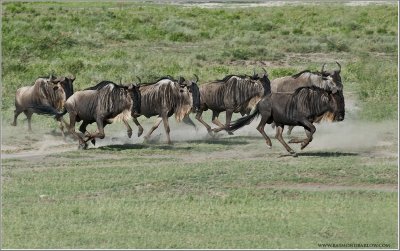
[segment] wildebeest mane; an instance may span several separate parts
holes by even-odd
[[[329,93],[323,89],[315,86],[309,87],[302,87],[297,89],[291,96],[286,106],[286,113],[287,117],[294,120],[299,112],[303,112],[307,114],[318,114],[326,103],[329,102],[329,96],[328,98]]]
[[[155,84],[162,80],[170,80],[174,82],[176,82],[179,80],[174,79],[172,76],[168,75],[161,77],[156,80],[152,82],[142,83],[140,83],[140,86],[144,86],[151,85]]]
[[[96,85],[85,89],[83,90],[99,90],[110,84],[112,84],[116,86],[122,87],[126,87],[125,86],[119,85],[111,81],[105,80],[106,81],[102,81]]]
[[[303,74],[304,73],[309,73],[321,76],[321,72],[313,72],[309,70],[304,70],[300,72],[291,76],[293,78],[297,78]]]
[[[232,75],[228,75],[223,78],[224,79],[217,80],[214,82],[227,82],[230,78],[235,77],[242,78],[240,79],[246,78],[250,78],[252,77],[245,74],[246,75],[240,75],[230,74]]]

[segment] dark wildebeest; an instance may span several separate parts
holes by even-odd
[[[254,74],[250,76],[229,75],[221,80],[217,80],[213,82],[204,84],[200,86],[200,109],[196,115],[196,119],[205,126],[209,134],[212,132],[218,132],[225,129],[225,126],[230,124],[233,113],[241,113],[242,115],[249,114],[250,112],[266,93],[266,86],[271,84],[270,83],[267,72],[263,68],[264,72],[262,75]],[[219,127],[218,128],[212,129],[202,118],[202,113],[209,109],[212,111],[212,122]],[[226,125],[222,124],[218,119],[219,114],[224,111],[226,111]],[[229,134],[233,134],[230,131]]]
[[[31,120],[32,114],[36,112],[30,107],[41,106],[46,106],[50,107],[55,111],[60,111],[64,108],[64,104],[67,99],[73,94],[73,82],[75,79],[75,77],[70,78],[66,77],[62,77],[56,78],[52,76],[46,77],[38,78],[35,82],[33,86],[28,86],[19,88],[16,93],[15,100],[15,106],[13,126],[17,126],[17,118],[22,111],[27,116],[28,122],[28,127],[29,131],[32,131],[31,126]],[[63,126],[61,120],[57,119],[59,122],[59,126],[61,131],[64,137]]]
[[[338,70],[329,71],[325,71],[324,68],[325,64],[323,64],[320,72],[312,72],[308,70],[305,70],[292,76],[288,76],[275,79],[271,81],[271,93],[294,93],[297,88],[303,87],[316,86],[325,90],[334,93],[338,91],[343,91],[343,87],[340,74],[341,70],[341,65],[337,62],[336,62],[339,67]],[[332,113],[328,112],[319,117],[314,121],[317,123],[323,120],[332,121],[334,117]],[[289,126],[287,134],[290,134],[294,126]]]
[[[137,115],[140,111],[140,92],[138,87],[132,84],[128,86],[119,85],[109,81],[103,81],[95,86],[86,90],[75,92],[65,103],[66,112],[62,113],[58,113],[50,110],[45,107],[37,107],[36,109],[40,112],[55,115],[57,119],[67,113],[68,111],[70,120],[69,130],[79,141],[79,148],[86,149],[88,140],[95,144],[95,138],[103,139],[105,137],[104,128],[106,125],[112,123],[117,116],[123,116],[129,112],[131,116]],[[86,131],[86,125],[96,122],[98,130],[93,134]],[[75,131],[75,123],[81,121],[80,131],[85,134],[86,140]]]
[[[302,87],[297,89],[293,94],[281,93],[271,93],[265,96],[257,105],[256,109],[249,115],[241,118],[229,125],[228,130],[234,131],[251,122],[260,113],[262,117],[257,129],[261,133],[265,139],[268,147],[272,146],[271,142],[264,130],[266,123],[271,124],[273,121],[276,125],[276,137],[291,155],[298,156],[286,143],[283,139],[282,134],[285,125],[294,126],[303,126],[306,132],[307,138],[303,139],[293,139],[288,143],[301,143],[301,149],[304,149],[312,140],[316,129],[312,123],[320,116],[327,112],[333,113],[333,121],[343,121],[345,114],[345,106],[343,92],[335,92],[327,91],[318,87],[313,86],[311,87]]]
[[[176,80],[169,76],[163,77],[152,83],[140,84],[141,100],[141,111],[140,115],[132,117],[134,122],[138,127],[139,129],[138,135],[141,136],[143,129],[136,118],[142,115],[148,118],[154,116],[158,116],[156,122],[144,138],[146,142],[154,130],[163,122],[167,137],[167,143],[171,144],[169,123],[167,118],[175,114],[176,121],[180,122],[191,112],[197,112],[200,106],[200,93],[197,84],[198,78],[195,74],[196,81],[190,80],[186,80],[182,77]]]

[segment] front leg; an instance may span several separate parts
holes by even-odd
[[[166,134],[167,138],[167,144],[172,144],[170,137],[170,129],[168,119],[168,117],[165,113],[162,118]]]
[[[213,136],[212,133],[212,131],[211,126],[206,123],[202,118],[202,116],[203,110],[199,110],[201,111],[198,111],[195,118],[202,124],[205,126],[209,135]]]
[[[138,123],[137,117],[133,117],[132,119],[135,124],[138,128],[138,137],[139,137],[141,136],[143,132],[143,128],[139,122]]]
[[[124,118],[123,117],[123,122],[125,125],[127,129],[127,134],[130,139],[132,135],[132,129],[129,124],[127,120]]]
[[[155,130],[156,130],[162,121],[162,118],[160,117],[158,117],[155,123],[148,133],[147,133],[145,137],[144,135],[144,141],[147,142],[149,140],[150,136],[153,132]]]

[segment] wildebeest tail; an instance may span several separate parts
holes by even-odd
[[[67,113],[67,109],[66,111],[65,107],[63,112],[60,112],[53,107],[51,106],[41,105],[38,105],[29,107],[31,109],[36,113],[38,114],[54,116],[56,120],[57,119],[58,119],[65,115]]]
[[[252,122],[259,114],[259,111],[258,104],[255,109],[252,113],[237,120],[228,125],[226,130],[229,131],[235,131],[248,124]]]

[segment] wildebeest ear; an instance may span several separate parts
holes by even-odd
[[[73,76],[69,79],[73,82],[76,78],[76,76]]]
[[[179,83],[180,85],[186,80],[181,76],[180,76],[178,81],[178,85]]]

